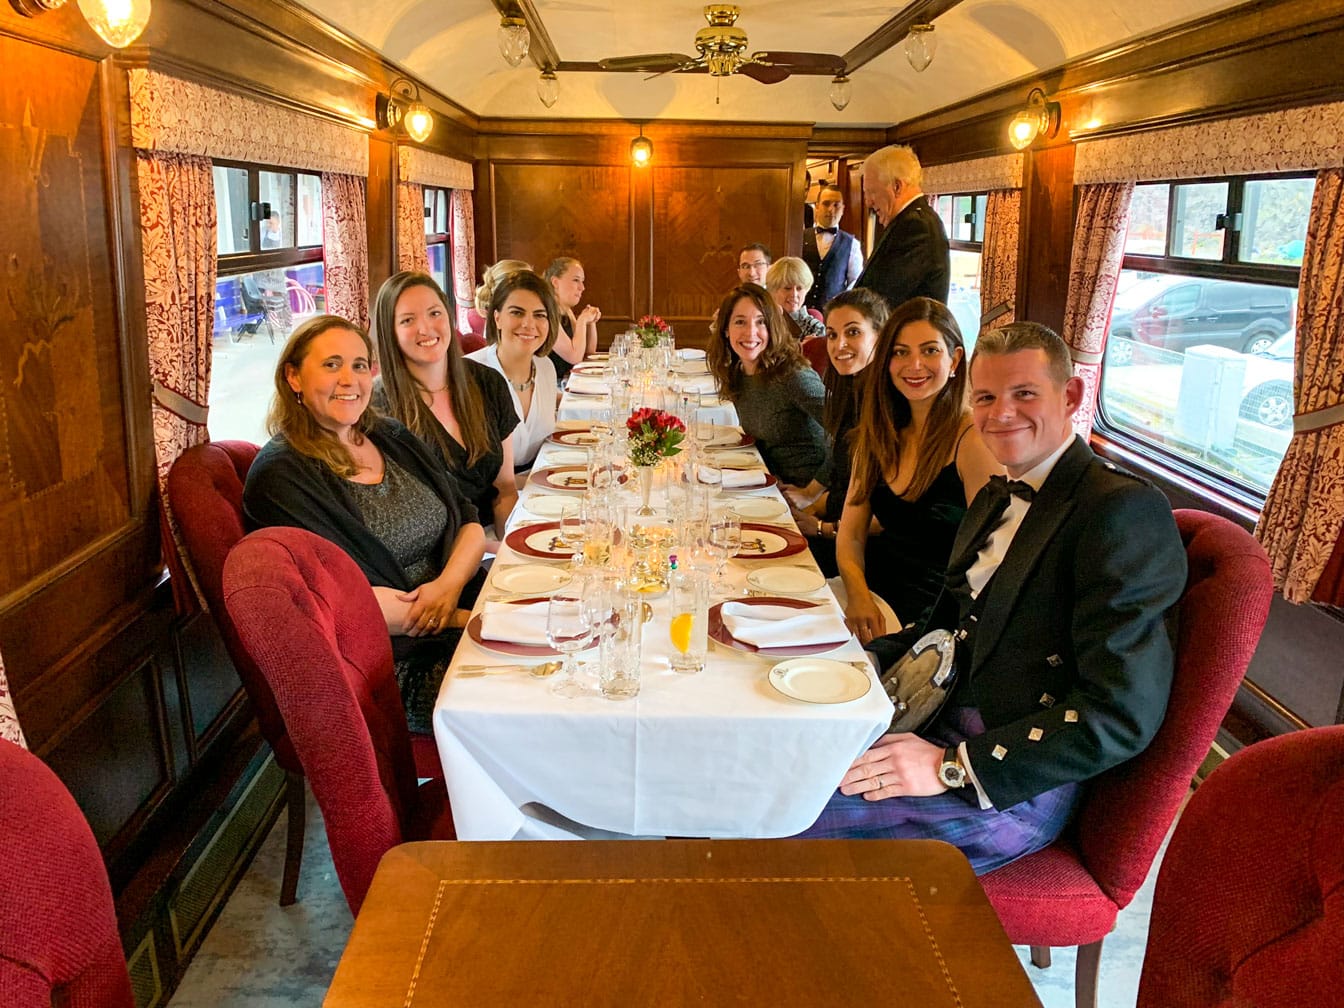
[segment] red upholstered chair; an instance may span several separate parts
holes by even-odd
[[[460,347],[463,354],[470,353],[485,346],[486,342],[484,335],[485,325],[485,318],[473,307],[467,311],[467,320],[470,327],[469,332],[459,334]]]
[[[1180,605],[1175,677],[1166,718],[1146,751],[1089,782],[1074,822],[1055,844],[985,875],[980,879],[1012,943],[1032,946],[1032,963],[1048,967],[1050,946],[1078,946],[1074,997],[1079,1008],[1094,1008],[1102,943],[1144,879],[1230,704],[1256,647],[1268,613],[1273,587],[1265,552],[1250,534],[1224,518],[1202,512],[1177,510],[1176,521],[1187,550],[1190,574]]]
[[[1291,1008],[1338,1003],[1344,996],[1344,725],[1298,732],[1253,745],[1228,759],[1196,791],[1177,826],[1159,872],[1137,1008]]]
[[[814,336],[803,340],[801,346],[802,351],[811,366],[819,375],[823,375],[829,366],[829,358],[826,338]]]
[[[11,742],[0,740],[0,1004],[7,1008],[50,1008],[53,1004],[75,1008],[135,1008],[107,873],[96,840],[76,803],[59,779],[35,756]]]
[[[259,450],[256,445],[241,441],[217,441],[190,448],[174,462],[167,479],[167,496],[197,579],[230,656],[256,712],[262,735],[271,747],[277,762],[287,775],[286,800],[288,808],[287,847],[279,905],[287,906],[295,901],[303,847],[306,801],[303,773],[268,684],[240,642],[224,603],[222,581],[226,555],[245,536],[242,496],[246,476]],[[415,736],[416,764],[427,769],[426,777],[441,771],[437,751],[431,736]]]
[[[362,572],[341,548],[303,529],[265,528],[248,535],[230,554],[224,571],[224,600],[242,643],[265,676],[323,815],[335,867],[351,911],[357,914],[380,858],[393,846],[406,841],[454,838],[445,784],[441,775],[418,784],[403,704],[394,676],[390,640],[379,605]]]

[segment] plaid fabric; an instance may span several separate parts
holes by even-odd
[[[898,797],[869,802],[862,795],[846,796],[837,790],[813,825],[797,836],[804,838],[936,839],[951,843],[962,850],[979,876],[1048,845],[1064,830],[1079,800],[1079,784],[1067,784],[1005,810],[983,809],[952,792],[926,797]],[[939,745],[952,746],[985,730],[978,711],[971,708],[960,708],[942,713],[925,737]]]

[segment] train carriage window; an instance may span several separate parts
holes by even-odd
[[[1118,440],[1140,442],[1146,452],[1210,487],[1259,508],[1263,501],[1292,434],[1295,322],[1299,276],[1314,184],[1313,176],[1276,176],[1146,184],[1135,186],[1123,266],[1112,311],[1100,395],[1098,428]]]
[[[424,186],[424,209],[426,242],[430,273],[442,289],[451,297],[450,277],[451,247],[451,190]]]
[[[933,208],[942,221],[949,240],[951,277],[948,304],[965,338],[968,354],[972,349],[980,327],[981,308],[980,287],[980,272],[983,247],[987,199],[987,192],[938,195]]]
[[[218,255],[208,427],[212,439],[233,438],[265,443],[265,418],[273,388],[271,377],[281,350],[295,324],[325,310],[320,175],[265,166],[216,162],[213,169],[218,223]]]

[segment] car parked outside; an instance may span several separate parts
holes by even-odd
[[[1291,330],[1277,339],[1268,347],[1248,357],[1240,415],[1275,429],[1291,429],[1294,415],[1293,382],[1294,373],[1295,331]]]
[[[1263,351],[1294,326],[1296,291],[1291,288],[1209,279],[1166,275],[1145,278],[1117,296],[1112,315],[1110,334],[1115,339],[1107,354],[1108,364],[1125,365],[1134,360],[1134,351],[1145,345],[1178,352],[1196,345],[1216,345],[1248,354]]]

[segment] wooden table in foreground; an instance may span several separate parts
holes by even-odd
[[[1021,1008],[1041,1005],[966,859],[952,846],[932,841],[670,840],[666,841],[411,843],[394,848],[382,860],[324,1003],[327,1008],[418,1008],[422,1006],[657,1006],[751,1004],[780,1008],[893,1003],[932,1008]]]

